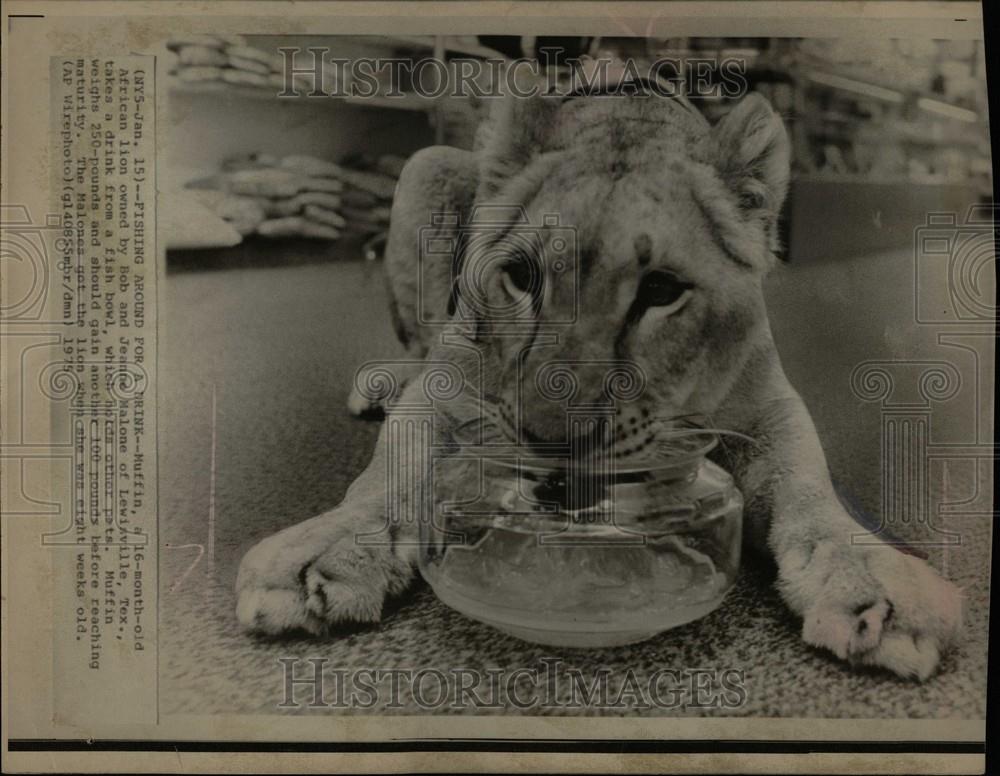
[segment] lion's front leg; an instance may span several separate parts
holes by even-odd
[[[272,634],[298,629],[320,635],[341,624],[378,622],[386,598],[402,592],[413,581],[418,537],[418,518],[405,508],[399,514],[387,515],[386,471],[391,423],[387,422],[382,428],[371,463],[350,488],[343,502],[335,509],[285,529],[261,541],[246,554],[241,563],[236,586],[238,622],[249,631]],[[426,477],[427,451],[409,447],[394,465],[408,468],[413,483]]]
[[[884,667],[901,676],[924,680],[934,672],[940,657],[959,632],[962,618],[962,593],[923,560],[903,553],[865,530],[845,511],[834,491],[812,421],[797,394],[789,393],[763,406],[753,427],[764,448],[746,457],[737,474],[747,502],[748,534],[773,555],[778,567],[778,590],[793,612],[802,617],[802,637],[808,644],[825,649],[853,664]]]

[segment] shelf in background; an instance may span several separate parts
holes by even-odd
[[[280,97],[274,87],[234,84],[221,80],[198,82],[183,81],[172,75],[169,84],[170,91],[183,94],[225,94],[243,98],[261,100],[304,100],[317,101],[328,100],[331,104],[344,103],[362,107],[420,112],[430,112],[436,107],[436,100],[411,94],[394,97],[379,95],[371,97],[346,96],[310,97],[303,89],[298,97]],[[415,48],[433,53],[440,47],[444,52],[484,58],[505,58],[503,54],[491,48],[445,36],[398,35],[382,36],[351,36],[351,43],[355,44],[362,39],[366,45],[390,49]],[[273,51],[273,36],[247,36],[249,44],[264,51]],[[283,40],[287,38],[289,43],[297,36],[278,36]],[[266,39],[269,44],[266,48],[260,45]]]
[[[444,36],[443,45],[445,52],[455,53],[484,58],[493,58],[508,59],[502,53],[488,47],[457,40],[448,36]],[[388,43],[397,42],[404,45],[414,45],[433,50],[436,44],[433,36],[411,36],[389,35],[384,37]]]
[[[793,72],[800,78],[819,88],[858,94],[864,97],[892,102],[901,102],[907,100],[926,101],[957,114],[967,113],[976,117],[959,119],[969,123],[981,122],[983,118],[979,111],[968,105],[950,101],[943,95],[924,89],[901,86],[888,80],[875,77],[859,68],[840,66],[817,57],[799,52],[794,56],[794,62],[784,67],[786,71]],[[810,74],[816,74],[828,80],[813,80]],[[944,118],[956,117],[938,113]]]
[[[318,104],[324,101],[332,105],[347,104],[362,107],[401,110],[412,112],[426,112],[432,110],[435,104],[435,100],[410,94],[398,97],[376,96],[367,98],[359,97],[311,97],[304,91],[295,97],[280,97],[277,91],[270,87],[235,84],[222,81],[186,82],[171,76],[169,83],[170,94],[192,94],[231,95],[238,98],[280,102],[287,101],[296,102],[307,101]]]
[[[482,58],[493,58],[508,59],[505,55],[496,50],[479,44],[457,39],[451,36],[428,35],[347,35],[344,43],[356,44],[361,43],[366,46],[388,49],[414,48],[433,52],[438,44],[437,37],[441,37],[441,45],[445,53],[460,54]],[[332,45],[336,40],[336,36],[289,35],[271,36],[248,35],[246,40],[258,48],[262,48],[261,43],[267,42],[269,49],[276,37],[279,44],[292,43],[298,38],[322,38],[324,43]]]
[[[317,240],[299,237],[287,237],[273,238],[256,235],[248,235],[237,245],[219,248],[193,249],[173,249],[166,252],[166,268],[168,273],[187,271],[208,271],[225,269],[282,267],[345,261],[364,261],[364,245],[367,239],[356,235],[346,235],[338,241]]]

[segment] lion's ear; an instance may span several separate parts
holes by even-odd
[[[717,148],[717,167],[727,185],[737,195],[741,211],[748,220],[755,219],[761,221],[773,249],[777,247],[776,222],[787,193],[790,171],[790,145],[784,125],[767,100],[757,93],[751,93],[718,122],[713,130]]]

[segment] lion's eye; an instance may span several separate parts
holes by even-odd
[[[517,291],[521,293],[529,292],[532,288],[534,284],[534,274],[530,262],[526,259],[519,257],[505,264],[503,268],[510,285]]]
[[[509,254],[502,267],[502,279],[505,290],[515,300],[532,299],[537,301],[540,297],[544,283],[541,264],[533,254],[525,250],[516,250]]]
[[[643,308],[653,307],[664,308],[669,308],[667,312],[674,312],[680,309],[690,297],[693,285],[681,280],[671,273],[664,271],[653,271],[645,275],[642,279],[637,293],[636,302]]]

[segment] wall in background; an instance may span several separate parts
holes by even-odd
[[[915,230],[925,225],[929,213],[955,212],[960,223],[969,208],[979,203],[979,191],[973,184],[954,183],[878,182],[845,178],[840,180],[804,176],[792,179],[789,192],[787,212],[791,222],[786,231],[786,258],[791,262],[843,259],[894,248],[905,249],[913,245]]]
[[[168,169],[201,170],[206,175],[218,170],[223,159],[232,155],[262,152],[283,156],[289,154],[307,154],[334,161],[349,153],[361,151],[407,155],[422,147],[433,143],[434,135],[425,113],[358,106],[333,99],[307,99],[249,98],[237,92],[203,92],[178,90],[171,93],[167,129]]]

